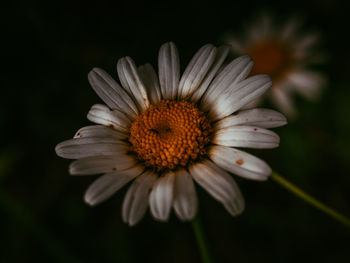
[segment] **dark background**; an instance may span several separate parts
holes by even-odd
[[[208,42],[217,44],[222,33],[229,31],[240,31],[242,24],[255,16],[261,9],[271,11],[280,20],[296,13],[303,17],[306,29],[315,29],[323,35],[323,48],[329,60],[320,69],[327,76],[329,83],[319,101],[311,102],[295,97],[299,118],[276,130],[281,137],[280,149],[254,152],[285,177],[335,209],[350,217],[349,173],[350,169],[350,109],[348,11],[342,1],[249,1],[240,2],[142,2],[124,1],[85,3],[69,1],[46,2],[18,1],[6,5],[1,9],[2,39],[2,56],[0,119],[2,137],[0,145],[0,262],[200,262],[200,257],[190,223],[182,223],[173,215],[168,223],[156,223],[149,214],[136,227],[130,228],[121,222],[121,206],[126,187],[112,198],[94,209],[87,206],[82,199],[85,189],[96,177],[69,177],[67,170],[69,161],[56,157],[54,150],[56,144],[73,136],[74,132],[89,123],[85,116],[91,105],[100,101],[88,84],[87,73],[95,66],[101,67],[116,77],[116,62],[119,57],[130,55],[138,65],[149,62],[156,66],[158,49],[162,43],[171,40],[175,42],[180,52],[182,70],[199,47]],[[233,218],[215,201],[199,188],[200,215],[214,262],[350,262],[349,249],[349,229],[306,204],[270,180],[263,183],[248,181],[235,177],[246,199],[247,209],[240,217]]]

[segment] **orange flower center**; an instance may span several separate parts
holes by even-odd
[[[273,81],[278,81],[287,71],[292,65],[294,60],[290,48],[284,43],[280,41],[276,40],[264,40],[253,45],[247,49],[247,53],[251,56],[255,64],[251,73],[251,75],[260,74],[266,74],[270,75]]]
[[[166,169],[173,169],[179,166],[184,166],[206,154],[206,147],[210,140],[211,126],[206,116],[192,103],[184,101],[178,101],[162,100],[157,106],[152,105],[145,111],[138,115],[131,127],[129,140],[132,145],[131,150],[137,154],[138,159],[144,161],[146,166],[154,167],[158,171]]]

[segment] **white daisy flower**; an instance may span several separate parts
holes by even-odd
[[[231,46],[231,50],[235,55],[240,54],[249,54],[255,63],[255,65],[251,73],[252,75],[259,74],[267,74],[271,76],[273,83],[272,87],[267,94],[271,100],[279,109],[290,117],[295,117],[296,111],[292,99],[293,93],[298,93],[309,99],[316,99],[326,82],[325,78],[321,74],[309,69],[310,65],[322,62],[324,58],[320,53],[314,52],[318,39],[317,33],[302,33],[300,19],[296,17],[294,17],[280,27],[280,23],[275,23],[268,14],[263,14],[245,30],[245,34],[239,38],[232,35],[227,35],[224,41]],[[256,105],[261,101],[257,100],[252,105]]]
[[[279,144],[279,135],[267,129],[287,124],[285,117],[279,113],[268,109],[254,109],[238,111],[245,105],[263,94],[271,85],[271,78],[266,75],[258,75],[247,78],[254,63],[249,56],[241,56],[222,68],[224,61],[229,51],[228,47],[215,47],[210,44],[203,46],[194,56],[180,78],[179,53],[172,42],[162,45],[159,52],[158,68],[159,78],[150,64],[137,67],[131,58],[125,57],[118,60],[117,71],[122,87],[102,69],[94,68],[88,75],[90,84],[106,105],[98,104],[93,106],[87,115],[88,119],[98,125],[83,127],[75,135],[73,139],[62,142],[55,147],[57,155],[70,159],[78,159],[70,165],[69,172],[73,175],[83,175],[102,174],[86,191],[84,201],[91,205],[96,205],[109,198],[122,187],[132,181],[124,200],[122,208],[122,219],[131,226],[140,221],[149,206],[152,216],[159,221],[167,221],[172,208],[180,219],[184,221],[193,219],[197,210],[197,200],[194,180],[225,207],[232,216],[240,214],[244,208],[244,198],[230,173],[252,180],[266,180],[271,172],[269,165],[252,155],[233,147],[262,148],[276,148]]]

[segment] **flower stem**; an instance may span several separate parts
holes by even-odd
[[[273,171],[270,177],[276,182],[306,202],[313,206],[317,209],[323,212],[334,219],[342,223],[348,227],[350,227],[350,221],[348,218],[329,207],[308,194],[282,177],[277,173]]]
[[[208,249],[205,239],[202,226],[198,215],[192,222],[192,227],[195,234],[198,247],[201,255],[202,261],[204,263],[210,263],[213,261],[211,261],[209,256]]]

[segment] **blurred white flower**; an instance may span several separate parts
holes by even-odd
[[[266,94],[279,109],[290,117],[294,117],[296,113],[292,96],[296,92],[309,99],[315,99],[319,97],[320,92],[326,83],[325,76],[310,69],[310,66],[324,62],[324,55],[318,52],[316,48],[319,36],[315,33],[305,31],[300,22],[300,18],[294,17],[284,24],[272,19],[267,13],[259,15],[257,19],[246,28],[244,34],[238,37],[233,35],[226,35],[224,41],[231,46],[231,50],[234,55],[241,54],[249,54],[255,63],[251,74],[267,74],[271,76],[273,84],[271,89]],[[259,104],[260,100],[257,100],[249,106],[255,106]]]
[[[56,146],[56,152],[59,156],[70,159],[78,159],[70,165],[69,172],[73,175],[82,175],[103,174],[87,189],[84,198],[88,204],[95,205],[107,199],[129,182],[133,180],[125,197],[122,209],[123,220],[130,225],[135,225],[144,215],[149,205],[154,218],[161,221],[167,221],[172,208],[181,220],[192,220],[197,212],[197,198],[193,179],[225,207],[232,216],[240,214],[244,208],[244,198],[230,173],[252,180],[266,180],[272,171],[264,161],[233,147],[262,148],[273,148],[279,146],[279,135],[267,129],[287,124],[285,117],[279,113],[268,109],[254,109],[238,111],[244,106],[263,94],[271,85],[271,78],[266,75],[258,75],[247,78],[254,63],[249,56],[239,57],[222,68],[223,63],[229,51],[228,47],[215,47],[209,44],[202,47],[194,56],[180,78],[180,65],[178,51],[172,42],[161,45],[158,62],[159,78],[149,63],[137,68],[131,58],[127,57],[119,59],[117,66],[121,86],[109,75],[101,69],[95,68],[88,74],[89,81],[95,91],[107,105],[98,104],[93,106],[87,116],[89,120],[98,124],[81,128],[71,140],[64,141]]]

